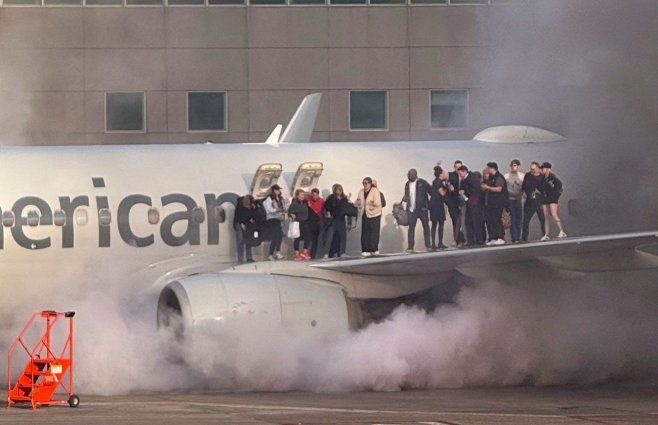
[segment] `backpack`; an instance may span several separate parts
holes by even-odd
[[[402,202],[398,203],[393,203],[393,216],[399,226],[409,226],[409,216],[408,212],[404,207]]]
[[[382,208],[386,207],[386,200],[384,195],[383,192],[380,191],[381,204]]]

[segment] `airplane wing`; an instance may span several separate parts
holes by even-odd
[[[538,261],[558,269],[582,272],[617,271],[651,268],[658,268],[658,231],[568,238],[548,241],[490,247],[444,250],[435,252],[386,255],[368,258],[348,259],[317,263],[312,266],[320,269],[361,275],[382,276],[415,276],[457,271],[463,268],[510,265],[532,261]]]

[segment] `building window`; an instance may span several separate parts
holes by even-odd
[[[242,0],[208,0],[208,5],[244,5],[246,1]]]
[[[249,3],[251,5],[286,5],[286,0],[250,0]]]
[[[450,0],[449,4],[454,5],[486,5],[490,3],[490,0]]]
[[[126,0],[126,5],[129,6],[134,5],[138,5],[142,6],[145,5],[162,6],[163,4],[163,0]]]
[[[166,4],[170,6],[185,5],[203,5],[205,4],[204,0],[168,0]]]
[[[9,5],[16,5],[27,6],[25,5],[41,6],[42,4],[41,0],[4,0],[4,2],[0,4]]]
[[[411,4],[447,4],[447,0],[411,0]]]
[[[88,6],[122,6],[123,4],[123,0],[85,0],[85,5]]]
[[[350,130],[387,130],[388,126],[388,91],[350,91]]]
[[[62,5],[69,5],[78,6],[82,4],[82,0],[44,0],[44,5],[48,6],[53,5],[59,6]]]
[[[226,131],[226,92],[188,92],[188,131]]]
[[[144,92],[107,92],[105,101],[106,113],[106,132],[145,132],[145,96]]]
[[[467,126],[468,103],[468,90],[432,90],[430,95],[431,111],[431,128],[435,129],[446,128],[463,128]]]

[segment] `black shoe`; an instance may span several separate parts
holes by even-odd
[[[448,247],[442,243],[441,243],[438,245],[438,249],[447,249]]]
[[[256,261],[252,259],[248,259],[247,261],[246,259],[246,263],[253,263]]]

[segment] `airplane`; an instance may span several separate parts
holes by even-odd
[[[535,276],[539,269],[562,276],[645,270],[655,273],[658,262],[658,231],[609,235],[585,236],[516,245],[409,254],[400,254],[407,231],[394,224],[390,205],[401,198],[408,169],[418,168],[421,177],[429,177],[438,159],[446,169],[458,158],[474,170],[493,160],[503,168],[515,157],[527,165],[532,160],[551,160],[567,189],[561,203],[568,228],[576,228],[587,216],[566,214],[579,195],[577,157],[569,140],[547,130],[526,126],[509,126],[487,129],[471,140],[449,141],[354,142],[310,142],[321,95],[313,93],[304,99],[283,133],[279,124],[264,144],[0,147],[0,257],[1,291],[5,300],[11,300],[0,315],[5,328],[12,328],[33,310],[52,308],[75,309],[75,301],[99,291],[118,300],[141,299],[159,327],[171,326],[175,319],[186,329],[205,323],[220,323],[226,317],[263,314],[282,323],[314,329],[356,329],[368,323],[367,301],[400,299],[464,277],[477,280],[496,275],[512,277]],[[306,262],[280,261],[235,265],[232,217],[237,198],[249,192],[261,200],[273,184],[280,184],[288,195],[299,189],[321,188],[324,195],[333,183],[341,183],[354,198],[365,175],[377,180],[389,203],[383,220],[381,257]],[[349,235],[348,251],[358,252],[358,229]]]

